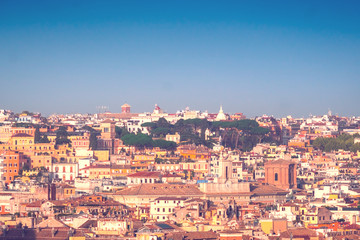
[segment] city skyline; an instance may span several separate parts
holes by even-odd
[[[1,1],[0,6],[0,61],[1,68],[0,77],[3,91],[0,96],[1,108],[10,109],[16,112],[27,110],[48,115],[55,113],[96,113],[96,106],[107,105],[113,113],[120,111],[120,106],[126,102],[132,105],[134,113],[151,111],[155,102],[168,112],[174,112],[187,106],[193,109],[217,113],[220,105],[229,113],[241,112],[250,117],[266,114],[281,117],[289,115],[300,117],[325,114],[330,109],[341,116],[355,116],[360,115],[352,103],[356,102],[357,91],[360,87],[358,62],[360,62],[360,35],[358,10],[360,5],[356,2],[347,5],[333,1],[297,2],[278,1],[270,3],[265,1],[247,2],[230,1],[226,4],[214,1],[180,2],[157,1],[153,2],[140,1],[126,2],[108,1],[104,3],[97,1],[89,2],[73,1],[49,2],[33,1],[20,4],[10,1]]]
[[[360,112],[356,105],[360,88],[360,1],[242,0],[166,0],[50,0],[0,0],[0,240],[102,240],[287,240],[291,239],[332,240],[360,240]]]

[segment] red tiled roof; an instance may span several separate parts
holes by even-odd
[[[194,185],[172,184],[165,184],[157,183],[155,184],[143,184],[128,188],[119,191],[114,195],[155,195],[159,197],[164,196],[201,196],[204,194]]]
[[[140,171],[142,172],[138,172],[128,175],[128,177],[140,178],[147,177],[153,177],[158,178],[160,176],[160,172],[156,172]]]
[[[31,135],[24,133],[18,133],[14,135],[11,136],[14,137],[33,137]]]

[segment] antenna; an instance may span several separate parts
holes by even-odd
[[[99,113],[103,113],[109,110],[109,107],[107,106],[96,106],[96,108],[98,112]]]

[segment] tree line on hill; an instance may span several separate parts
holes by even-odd
[[[246,119],[234,121],[223,121],[211,122],[206,119],[180,119],[174,124],[169,123],[165,118],[161,118],[156,122],[150,122],[142,124],[142,127],[147,127],[150,133],[150,136],[141,132],[131,133],[125,128],[115,126],[116,137],[122,140],[125,145],[134,146],[141,149],[149,147],[158,147],[170,151],[176,150],[177,145],[175,142],[163,140],[167,134],[172,134],[179,133],[181,144],[188,144],[203,145],[211,148],[215,143],[214,137],[217,139],[221,137],[221,145],[234,149],[240,149],[244,151],[250,151],[257,143],[264,142],[272,142],[274,141],[270,135],[268,129],[262,127],[254,120]],[[56,132],[55,146],[66,144],[71,144],[71,142],[65,126],[60,126]],[[80,129],[85,130],[90,132],[90,149],[96,150],[98,146],[97,139],[100,133],[89,126],[85,126]],[[41,133],[38,126],[36,126],[35,139],[35,143],[46,143],[50,142],[46,135]]]
[[[321,151],[330,152],[335,150],[336,151],[341,149],[343,150],[355,152],[360,151],[360,143],[354,143],[354,139],[356,138],[360,138],[360,135],[358,134],[351,135],[347,134],[342,134],[335,138],[328,138],[320,137],[316,138],[313,142],[313,146],[321,150]]]
[[[150,132],[150,137],[155,138],[163,138],[168,134],[172,134],[179,133],[181,138],[180,140],[182,144],[188,144],[203,145],[208,147],[212,147],[214,143],[214,137],[221,137],[221,144],[232,149],[241,149],[244,151],[249,151],[258,143],[264,141],[270,142],[273,140],[269,136],[269,130],[259,126],[259,124],[254,120],[247,119],[235,121],[221,121],[211,122],[206,119],[186,119],[188,120],[180,119],[174,124],[169,123],[165,118],[161,118],[156,122],[150,122],[142,124],[142,127],[147,127]],[[213,137],[211,133],[216,133]],[[208,129],[208,135],[205,134]]]

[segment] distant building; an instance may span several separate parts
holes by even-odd
[[[223,109],[221,105],[220,108],[218,115],[217,115],[215,120],[218,121],[222,121],[227,120],[227,117],[223,111]]]
[[[27,161],[24,155],[21,153],[13,151],[5,151],[0,157],[0,165],[2,165],[2,171],[1,178],[2,176],[2,181],[7,184],[12,182],[14,180],[15,176],[19,175],[19,171],[23,168]]]
[[[125,104],[121,106],[122,113],[130,113],[131,106],[129,104],[125,103]]]
[[[141,171],[127,176],[127,184],[129,185],[138,184],[149,183],[153,183],[160,182],[161,179],[160,174],[161,176],[160,172],[155,172]]]
[[[239,120],[246,119],[246,117],[247,116],[243,115],[243,113],[236,113],[230,116],[231,120]]]
[[[176,206],[177,207],[183,207],[184,205],[184,201],[187,199],[184,197],[160,197],[151,202],[150,205],[150,217],[151,219],[155,219],[160,222],[169,220],[169,215],[170,215],[174,214]]]
[[[290,161],[289,161],[281,159],[278,160],[265,163],[265,181],[266,183],[274,185],[282,189],[289,189],[295,187],[296,187],[297,183],[296,182],[296,164]]]
[[[180,143],[180,138],[181,138],[179,133],[176,132],[175,134],[167,134],[166,137],[166,141],[172,141],[176,143]]]
[[[163,112],[163,110],[156,104],[155,103],[155,107],[153,113],[154,114],[162,114]]]

